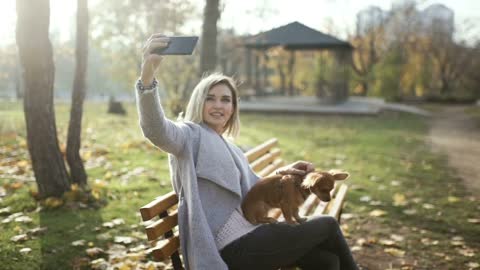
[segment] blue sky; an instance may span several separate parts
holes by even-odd
[[[357,12],[372,5],[378,6],[387,11],[395,1],[399,0],[274,0],[223,0],[225,7],[220,23],[223,27],[233,27],[239,33],[254,33],[287,24],[293,21],[299,21],[311,27],[321,31],[328,32],[333,29],[335,34],[341,38],[346,38],[348,32],[353,32]],[[419,8],[422,9],[434,3],[441,3],[454,10],[456,26],[460,33],[460,37],[471,41],[480,39],[480,0],[417,0]],[[75,19],[76,0],[51,0],[51,31],[59,32],[63,38],[68,38]],[[0,44],[13,43],[15,36],[15,0],[0,0]],[[201,21],[197,20],[187,27],[187,31],[193,33],[200,33]],[[204,0],[191,0],[198,6],[200,11],[203,9]],[[464,23],[467,19],[474,27],[467,32]],[[258,17],[258,10],[265,10],[263,19]],[[94,6],[99,0],[90,0],[90,6]]]

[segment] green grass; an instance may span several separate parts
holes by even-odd
[[[460,269],[473,258],[459,255],[458,250],[460,246],[451,246],[451,237],[462,236],[465,242],[463,248],[473,248],[477,254],[480,250],[480,230],[477,225],[467,222],[468,218],[478,218],[478,201],[470,198],[452,169],[448,168],[445,156],[432,153],[426,140],[427,124],[423,118],[404,114],[389,113],[374,117],[357,117],[243,114],[241,135],[236,143],[244,147],[252,147],[271,137],[278,137],[285,160],[292,161],[300,159],[312,161],[319,168],[342,168],[350,172],[351,176],[348,182],[350,186],[344,213],[355,213],[354,218],[345,221],[350,242],[354,244],[357,239],[364,237],[388,238],[393,233],[402,233],[407,240],[398,243],[396,247],[406,251],[406,258],[412,258],[424,269]],[[143,229],[139,226],[138,208],[155,197],[170,190],[167,156],[144,140],[139,128],[134,104],[127,104],[128,115],[124,117],[106,114],[106,103],[86,103],[83,125],[83,153],[91,160],[104,159],[102,165],[88,170],[90,184],[97,178],[108,183],[105,189],[107,204],[99,209],[65,209],[36,211],[38,204],[30,195],[31,183],[15,191],[8,191],[8,195],[0,200],[0,208],[11,206],[13,214],[20,211],[34,219],[30,224],[16,223],[0,224],[0,262],[10,262],[1,269],[71,269],[73,264],[85,255],[85,247],[73,247],[70,242],[81,239],[104,248],[111,244],[112,239],[98,240],[97,235],[143,235]],[[29,160],[25,145],[25,135],[22,104],[1,102],[0,107],[0,150],[0,159],[13,158],[17,161]],[[57,104],[56,111],[60,143],[65,141],[69,108],[67,104]],[[47,233],[17,245],[9,240],[13,236],[39,226],[48,228]],[[123,218],[126,223],[112,229],[103,228],[101,224],[115,218]],[[394,194],[405,196],[407,205],[394,206]],[[143,172],[127,179],[121,179],[125,174],[139,167],[144,168]],[[379,217],[370,217],[369,213],[376,209],[385,210],[387,215]],[[422,239],[439,240],[437,245],[422,245]],[[32,252],[23,256],[19,251],[23,247],[32,247]],[[13,178],[3,177],[0,181],[3,185],[14,182]],[[434,256],[436,252],[451,257],[450,261]],[[369,195],[372,202],[363,202],[360,198]],[[405,214],[405,210],[415,209],[417,213]],[[354,253],[362,263],[362,252]],[[434,209],[425,209],[424,204],[434,205]]]

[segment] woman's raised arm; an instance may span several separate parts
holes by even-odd
[[[171,120],[167,119],[162,108],[159,97],[154,76],[158,69],[163,58],[162,56],[150,52],[158,48],[163,48],[168,46],[169,38],[161,34],[153,34],[147,41],[143,49],[143,58],[140,78],[136,86],[136,96],[140,125],[144,135],[147,138],[155,145],[161,149],[175,155],[179,153],[184,147],[186,140],[186,128],[182,128]]]

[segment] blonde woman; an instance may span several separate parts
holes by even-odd
[[[259,178],[251,169],[242,151],[236,146],[225,139],[226,135],[233,138],[239,134],[240,126],[237,89],[234,81],[229,77],[219,74],[213,74],[202,79],[194,89],[189,101],[184,119],[178,122],[173,122],[165,117],[156,88],[157,84],[154,75],[159,69],[163,57],[150,52],[153,50],[166,47],[170,39],[160,34],[155,34],[148,39],[144,48],[143,61],[140,77],[136,85],[136,96],[141,128],[146,138],[159,148],[169,153],[169,161],[172,185],[179,198],[178,220],[182,255],[186,269],[277,269],[282,266],[297,265],[305,269],[317,269],[321,267],[328,269],[357,269],[349,249],[335,219],[328,217],[315,217],[300,225],[279,224],[252,225],[244,218],[240,207],[242,199]],[[277,173],[304,174],[315,169],[310,162],[298,161],[281,169]]]

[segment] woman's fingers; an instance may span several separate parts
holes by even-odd
[[[144,48],[144,57],[146,57],[150,55],[154,50],[158,49],[162,49],[168,47],[168,42],[166,42],[162,40],[155,40],[151,42],[150,42],[147,47]]]

